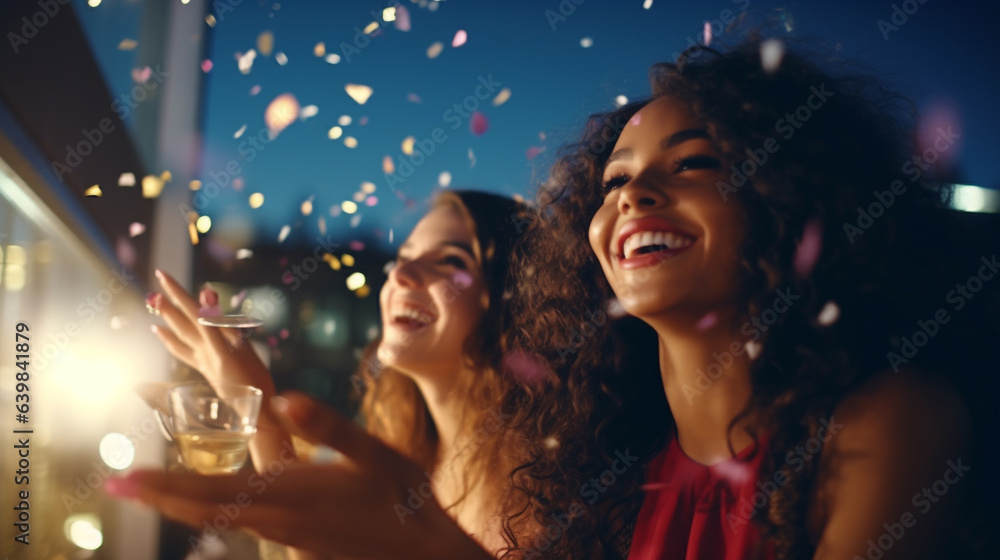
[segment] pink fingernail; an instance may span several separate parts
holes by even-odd
[[[145,301],[147,309],[151,314],[158,315],[160,314],[159,308],[162,301],[162,294],[157,293],[153,292],[153,293],[148,294]]]
[[[164,279],[164,273],[159,269],[155,269],[154,272],[155,276],[161,281],[165,280]]]
[[[272,409],[280,413],[286,413],[289,408],[289,402],[286,398],[279,396],[275,396],[270,399]]]
[[[107,493],[113,496],[125,498],[134,498],[138,497],[139,491],[139,487],[135,480],[127,477],[116,477],[107,479],[104,484],[104,488]]]

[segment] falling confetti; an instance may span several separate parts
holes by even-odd
[[[744,346],[748,355],[751,360],[755,360],[761,353],[762,347],[760,343],[755,341],[747,341]]]
[[[615,98],[614,102],[616,107],[621,107],[627,104],[629,99],[625,96],[623,95],[619,95]]]
[[[250,207],[255,209],[259,208],[263,205],[264,201],[264,195],[258,192],[252,194],[249,198],[249,203]]]
[[[411,30],[411,23],[409,13],[405,6],[399,5],[395,7],[394,20],[394,28],[405,33]]]
[[[346,93],[359,104],[365,104],[373,92],[372,88],[366,85],[354,84],[346,84],[345,89]]]
[[[315,105],[307,105],[300,110],[299,116],[300,120],[305,120],[314,116],[318,114],[319,108]]]
[[[264,56],[270,56],[273,50],[274,40],[274,34],[270,31],[264,31],[259,34],[257,38],[257,50]]]
[[[352,228],[356,228],[360,224],[362,216],[359,214],[355,214],[357,215],[352,216],[349,223]]]
[[[338,124],[341,126],[349,126],[352,122],[352,118],[348,115],[341,115],[338,119]]]
[[[485,133],[488,129],[489,123],[486,117],[481,112],[477,111],[472,114],[469,127],[473,135],[479,136]]]
[[[800,275],[807,276],[811,273],[819,257],[822,246],[822,228],[821,223],[816,218],[807,223],[804,228],[801,240],[799,242],[794,260],[794,265],[796,270]]]
[[[247,125],[245,124],[239,128],[234,134],[234,139],[237,139],[241,137],[245,131],[247,127]]]
[[[250,96],[255,96],[260,93],[261,89],[261,85],[253,85],[249,92]]]
[[[452,177],[449,171],[444,171],[439,174],[438,180],[438,184],[443,187],[447,187],[451,184]]]
[[[700,319],[696,324],[696,329],[700,331],[705,331],[712,328],[717,322],[717,314],[714,312],[709,312]]]
[[[412,93],[408,93],[406,98],[408,102],[414,103],[417,104],[422,103],[422,99],[417,94],[410,92]]]
[[[358,207],[356,203],[352,201],[344,201],[341,205],[341,209],[348,214],[354,214],[357,210]]]
[[[550,436],[543,441],[543,445],[544,445],[546,449],[552,450],[558,448],[560,444],[558,439],[554,437]]]
[[[147,81],[152,75],[152,70],[148,65],[140,69],[138,68],[131,70],[131,76],[134,82],[139,83],[143,83]]]
[[[581,47],[586,48],[590,48],[593,44],[593,39],[590,37],[585,37],[580,40],[580,43]]]
[[[374,193],[376,189],[376,185],[371,182],[361,182],[361,192],[366,194],[370,194]]]
[[[476,164],[476,157],[474,152],[471,147],[468,150],[468,157],[470,164],[470,169],[474,168]]]
[[[644,0],[643,5],[642,4],[643,9],[649,10],[653,4],[653,0]]]
[[[251,258],[253,255],[253,250],[246,248],[242,248],[237,250],[236,255],[236,260],[243,260]],[[236,307],[235,305],[232,307]]]
[[[132,222],[129,227],[129,236],[133,238],[144,233],[146,229],[145,225],[139,222]]]
[[[189,184],[189,189],[192,191],[197,191],[201,189],[202,184],[200,180],[192,180]]]
[[[428,58],[434,59],[440,55],[444,47],[443,43],[439,42],[435,42],[429,46],[426,52]]]
[[[233,295],[230,300],[230,305],[232,308],[237,309],[241,307],[246,298],[247,294],[247,290],[241,290],[241,291]],[[252,256],[252,251],[246,250],[250,252],[250,256]]]
[[[388,236],[388,239],[389,243],[393,243],[394,236],[394,232],[392,228],[390,228]]]
[[[196,226],[194,222],[190,222],[188,225],[188,231],[190,240],[193,245],[199,245],[199,239],[198,232]]]
[[[351,136],[345,137],[343,142],[345,146],[351,149],[356,148],[358,144],[358,140]]]
[[[331,217],[336,217],[340,215],[342,211],[342,210],[341,206],[337,205],[335,205],[330,208],[329,212]]]
[[[355,260],[353,256],[346,253],[342,255],[341,260],[344,265],[350,267],[354,266]]]
[[[511,95],[511,90],[505,87],[496,95],[492,101],[492,106],[499,106],[503,104],[508,101]]]
[[[137,41],[129,38],[125,38],[120,41],[117,48],[120,50],[127,51],[134,50],[137,46]]]
[[[235,177],[232,182],[233,189],[238,192],[242,191],[244,184],[244,179],[241,177]]]
[[[289,93],[285,93],[276,97],[268,106],[265,112],[265,122],[270,130],[275,134],[279,133],[296,120],[300,107],[299,103],[295,96]]]
[[[121,237],[117,237],[115,250],[117,259],[126,267],[131,269],[135,264],[137,256],[137,252],[133,244],[126,238]]]
[[[163,182],[168,182],[172,181],[172,173],[168,170],[166,170],[161,173],[160,178]]]
[[[359,191],[354,193],[352,199],[353,197],[354,202],[360,203],[361,202],[365,199],[365,194],[363,191]]]
[[[415,138],[412,136],[408,136],[402,141],[401,148],[402,152],[406,155],[412,155],[415,142]]]
[[[334,53],[326,55],[325,60],[326,62],[333,65],[341,63],[341,55]]]
[[[327,231],[325,218],[323,216],[319,216],[318,220],[317,221],[317,225],[321,235],[325,235]]]
[[[311,214],[313,210],[313,204],[311,199],[310,199],[303,202],[300,207],[301,212],[305,217]]]
[[[102,197],[102,192],[99,186],[95,184],[84,191],[84,196],[89,197]]]
[[[333,126],[328,132],[328,137],[332,140],[340,138],[344,132],[340,126]]]
[[[157,198],[160,194],[164,186],[164,180],[160,177],[152,175],[148,175],[142,178],[142,190],[144,198]]]
[[[382,167],[384,174],[391,174],[395,173],[395,167],[391,156],[387,155],[383,156]]]
[[[118,182],[118,186],[123,187],[131,187],[135,185],[135,177],[134,173],[129,172],[125,172],[120,175]]]
[[[353,240],[348,243],[350,249],[354,251],[363,251],[366,245],[361,241],[357,240]],[[353,266],[353,261],[351,263]]]
[[[374,206],[378,203],[378,199],[376,196],[372,195],[373,196],[368,196],[365,200],[365,204],[368,206]]]
[[[212,14],[208,14],[205,18],[206,23],[211,27],[214,27],[216,24],[216,19],[214,15]]]
[[[467,42],[467,32],[464,30],[458,30],[455,35],[452,41],[451,46],[455,48],[459,47],[463,45]]]
[[[533,146],[526,150],[525,156],[528,161],[532,160],[540,154],[545,151],[545,147],[537,147]]]
[[[287,56],[282,52],[277,52],[275,55],[275,59],[278,63],[278,64],[283,66],[287,64],[288,60]]]
[[[388,22],[394,22],[396,19],[396,7],[391,6],[383,9],[382,16],[383,21]]]
[[[258,53],[254,49],[250,49],[249,51],[238,58],[238,68],[241,73],[245,75],[249,74]]]
[[[840,313],[839,305],[832,301],[828,301],[817,316],[817,322],[823,326],[829,326],[835,323],[839,319]]]
[[[628,125],[637,126],[640,124],[641,120],[641,114],[638,113],[631,118]]]
[[[367,35],[371,35],[377,31],[380,27],[379,21],[372,21],[367,25],[363,31]]]
[[[607,313],[612,319],[616,319],[624,317],[628,314],[620,302],[617,298],[610,298],[605,304],[605,308]]]
[[[706,21],[704,24],[703,34],[704,38],[704,42],[705,46],[710,46],[712,39],[712,30],[710,22]]]
[[[770,39],[761,43],[760,50],[762,68],[766,73],[771,74],[775,73],[780,66],[784,52],[784,47],[782,42],[777,39]]]
[[[325,44],[322,42],[318,42],[314,47],[313,52],[316,57],[324,57],[326,53]]]
[[[539,384],[544,381],[547,376],[547,369],[544,362],[539,358],[529,354],[521,350],[513,350],[504,354],[501,361],[500,370],[504,375],[508,375],[521,382],[532,384]]]
[[[283,242],[287,238],[291,231],[291,227],[287,224],[282,226],[277,239],[279,243]]]
[[[212,60],[206,59],[202,61],[201,65],[201,69],[204,73],[208,73],[212,70],[213,66]]]

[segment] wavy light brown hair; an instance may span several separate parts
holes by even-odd
[[[683,102],[704,125],[724,157],[723,170],[742,163],[774,137],[781,146],[742,186],[718,189],[745,212],[747,231],[740,250],[740,275],[734,280],[742,291],[743,319],[760,315],[778,290],[788,287],[802,298],[767,331],[751,370],[752,398],[740,417],[753,414],[765,434],[763,472],[783,471],[789,482],[778,489],[756,520],[781,559],[812,557],[805,517],[818,460],[795,472],[784,460],[786,453],[809,438],[846,393],[889,365],[886,352],[898,350],[899,336],[912,334],[917,320],[927,318],[969,264],[954,268],[957,235],[945,209],[949,191],[930,185],[924,172],[912,174],[906,164],[913,156],[913,105],[887,89],[871,74],[788,42],[779,69],[772,73],[761,68],[761,37],[751,36],[731,49],[690,48],[673,63],[656,64],[650,71],[653,98],[668,96]],[[545,521],[570,509],[580,490],[606,467],[614,451],[627,448],[646,459],[660,448],[674,426],[660,382],[655,332],[632,318],[598,324],[593,319],[614,295],[588,242],[588,225],[602,202],[602,170],[623,127],[649,100],[591,117],[580,141],[564,150],[538,194],[539,214],[526,235],[515,301],[518,324],[514,343],[546,358],[554,367],[547,391],[523,394],[515,426],[525,434],[529,459],[513,475],[513,485],[530,505],[506,521],[511,534],[524,534],[519,524]],[[642,468],[631,468],[546,549],[545,558],[612,557],[627,550],[627,531],[641,504]],[[916,357],[930,370],[945,373],[990,363],[974,352],[953,353],[958,340],[977,333],[952,325]],[[776,131],[776,123],[798,109],[820,87],[831,94],[789,138]],[[845,225],[857,226],[860,208],[867,209],[899,180],[906,190],[859,235]],[[797,249],[808,227],[821,235],[822,247],[810,273],[796,271]],[[816,320],[821,309],[831,300],[840,307],[840,320],[825,327]],[[529,557],[534,543],[518,543]],[[555,437],[558,447],[544,444]]]
[[[473,334],[463,343],[467,370],[474,373],[463,377],[455,391],[466,396],[464,410],[467,433],[463,434],[471,458],[463,475],[466,493],[477,483],[486,480],[502,480],[500,469],[511,461],[502,452],[499,441],[506,433],[491,420],[498,417],[499,403],[513,381],[498,372],[505,346],[505,336],[511,325],[511,313],[505,295],[510,274],[510,256],[515,242],[527,221],[528,205],[503,196],[478,191],[445,191],[435,198],[431,210],[446,207],[457,211],[473,235],[473,253],[482,272],[486,289],[483,295],[485,315]],[[380,335],[365,349],[360,372],[366,388],[362,401],[362,411],[369,431],[431,473],[437,462],[438,435],[423,396],[412,378],[379,363],[375,354],[382,339]],[[491,491],[503,487],[499,482]],[[457,504],[442,504],[449,507]]]

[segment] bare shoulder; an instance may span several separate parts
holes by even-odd
[[[838,432],[822,450],[811,515],[817,546],[817,558],[864,556],[869,543],[887,544],[884,558],[923,558],[953,533],[955,514],[970,483],[960,486],[971,466],[971,422],[967,408],[956,388],[943,377],[915,369],[902,369],[898,372],[880,372],[848,395],[838,404],[829,422],[837,424]],[[918,523],[922,526],[922,538],[907,529]]]

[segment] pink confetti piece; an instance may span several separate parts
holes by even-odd
[[[521,382],[535,385],[539,385],[544,382],[548,375],[548,369],[543,360],[537,356],[528,353],[521,350],[512,350],[503,356],[500,369],[503,374],[508,375]]]
[[[145,225],[139,222],[132,222],[129,227],[129,237],[135,237],[144,233],[146,229]]]
[[[212,70],[213,66],[212,60],[206,59],[202,61],[201,65],[201,69],[204,73],[208,73]]]
[[[709,312],[700,319],[695,325],[697,330],[701,331],[705,331],[713,327],[717,322],[717,314],[714,312]]]
[[[281,330],[279,333],[280,338],[283,340],[287,340],[289,337],[289,330],[286,328]]]
[[[273,335],[272,335],[267,338],[269,346],[274,347],[278,346],[278,338]]]
[[[640,124],[641,120],[641,114],[637,113],[630,119],[629,124],[633,126],[637,126]]]
[[[394,25],[395,29],[404,32],[410,31],[411,25],[410,14],[404,5],[397,5],[395,11],[395,18]]]
[[[744,346],[748,356],[751,360],[755,360],[760,354],[762,350],[762,346],[759,342],[753,341],[749,341],[744,344]]]
[[[804,228],[802,237],[799,242],[794,260],[794,266],[798,274],[805,277],[809,276],[817,262],[821,252],[822,246],[822,226],[818,219],[813,219],[808,222]]]
[[[239,309],[242,305],[245,299],[247,294],[247,290],[241,290],[241,291],[233,295],[230,300],[231,308],[235,309]]]
[[[817,322],[823,326],[829,326],[835,323],[839,319],[840,313],[840,308],[834,301],[828,301],[817,316]]]
[[[364,242],[357,240],[353,240],[348,243],[350,249],[353,251],[363,251],[365,246]]]
[[[378,199],[376,196],[373,195],[369,196],[365,199],[365,204],[368,206],[374,206],[378,203]]]
[[[127,268],[131,268],[134,266],[137,256],[137,252],[133,244],[126,237],[118,237],[115,249],[118,260]]]
[[[486,117],[481,112],[477,111],[472,114],[470,121],[470,130],[474,136],[479,136],[485,133],[489,127],[489,123]]]
[[[473,282],[473,278],[471,274],[467,271],[460,271],[455,272],[452,277],[452,280],[456,287],[460,289],[466,289],[472,286]]]
[[[249,94],[251,96],[255,96],[260,93],[261,89],[261,85],[255,85],[251,87]]]
[[[131,75],[134,82],[139,83],[143,83],[150,79],[152,72],[150,66],[146,66],[140,69],[138,68],[132,70]]]
[[[359,120],[358,122],[359,126],[365,126],[367,125],[369,121],[369,117],[367,116],[362,116]]]
[[[784,53],[784,47],[782,42],[777,39],[769,39],[761,43],[760,47],[761,65],[765,73],[769,74],[773,74],[779,69]]]
[[[710,22],[706,21],[704,24],[704,32],[703,30],[704,38],[704,42],[705,46],[710,46],[712,39],[712,30]]]
[[[461,46],[466,43],[468,38],[466,30],[458,30],[455,35],[451,43],[452,47],[456,48]]]
[[[420,96],[416,94],[411,92],[412,93],[408,93],[406,98],[408,102],[409,102],[417,104],[422,103],[422,100]]]
[[[532,160],[540,154],[545,151],[545,147],[540,147],[532,146],[526,151],[525,156],[528,161]]]

